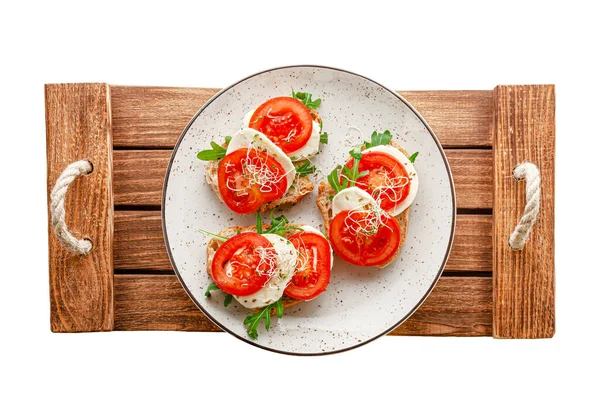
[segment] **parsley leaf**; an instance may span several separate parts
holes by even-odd
[[[371,136],[371,142],[369,142],[365,141],[365,146],[367,149],[376,146],[385,145],[389,144],[392,138],[392,135],[389,130],[385,130],[383,133],[379,133],[376,131],[373,132]]]
[[[312,94],[311,93],[301,92],[295,92],[292,87],[292,97],[297,99],[301,101],[307,108],[311,109],[315,109],[319,108],[321,103],[321,98],[315,99],[313,102],[312,98]]]
[[[414,163],[416,159],[419,154],[419,152],[416,152],[414,153],[410,156],[409,161],[412,163]]]
[[[320,142],[326,144],[328,143],[328,133],[326,132],[322,132],[320,136]]]
[[[209,149],[198,152],[197,158],[203,161],[219,160],[226,156],[226,148],[225,148],[212,141],[211,140],[210,145],[213,149]],[[229,144],[232,138],[231,136],[226,136],[225,139],[226,144]]]
[[[316,172],[316,167],[314,166],[310,167],[311,163],[310,160],[306,160],[301,166],[297,167],[296,166],[296,171],[299,176],[306,176],[312,174]]]
[[[224,242],[228,240],[228,238],[200,229],[197,231],[205,235],[213,238],[219,241]]]
[[[265,307],[259,311],[248,316],[244,320],[243,324],[247,326],[247,333],[251,339],[258,339],[258,333],[257,329],[264,318],[265,328],[268,331],[270,327],[271,315],[271,311],[275,309],[277,317],[281,318],[283,314],[283,305],[281,299]]]

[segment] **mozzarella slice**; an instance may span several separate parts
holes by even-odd
[[[306,225],[304,226],[300,226],[300,228],[307,232],[309,232],[317,234],[322,236],[326,238],[324,234],[320,231],[318,229],[314,228],[311,226]],[[331,268],[333,268],[333,259],[334,261],[333,255],[333,251],[330,245],[329,246],[331,260],[330,263],[331,264]]]
[[[281,164],[285,172],[287,183],[287,190],[292,185],[296,175],[295,167],[288,156],[278,147],[269,140],[267,136],[256,130],[249,128],[244,128],[234,134],[227,148],[227,154],[241,148],[254,148],[258,150],[266,152],[268,154]]]
[[[414,200],[418,191],[419,183],[418,176],[413,164],[401,151],[394,147],[389,145],[377,146],[363,151],[363,153],[376,152],[386,153],[397,159],[402,164],[403,164],[409,176],[410,182],[410,188],[408,196],[401,202],[388,212],[393,216],[397,216],[410,206]]]
[[[288,154],[289,157],[294,161],[306,159],[310,158],[317,154],[319,150],[320,146],[320,140],[321,128],[319,123],[314,120],[312,120],[313,126],[310,138],[304,146],[295,151]],[[252,116],[257,109],[253,109],[244,116],[243,123],[244,128],[248,127],[252,119]]]
[[[253,294],[245,296],[233,296],[242,306],[252,309],[264,307],[277,301],[281,298],[285,289],[296,271],[297,251],[290,241],[278,235],[272,234],[263,234],[272,244],[275,251],[277,262],[277,266],[271,279],[267,282],[263,288]]]
[[[355,186],[354,187],[346,188],[335,195],[332,201],[332,215],[334,217],[341,212],[347,210],[352,210],[377,208],[378,205],[374,198],[367,192]]]

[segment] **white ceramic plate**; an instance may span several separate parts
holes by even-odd
[[[265,71],[246,78],[219,92],[199,110],[183,132],[173,152],[167,172],[163,193],[163,227],[167,248],[174,270],[186,291],[203,313],[224,330],[244,341],[269,350],[283,353],[309,355],[337,352],[360,346],[389,332],[409,317],[430,293],[441,274],[451,248],[455,224],[455,193],[449,166],[440,144],[422,117],[400,96],[376,82],[356,74],[334,68],[311,66],[291,66]],[[282,319],[273,319],[270,332],[260,326],[258,340],[249,339],[242,322],[250,312],[234,301],[228,308],[223,307],[223,294],[215,291],[210,299],[204,296],[204,291],[211,281],[206,271],[206,245],[208,238],[196,231],[201,228],[216,233],[227,226],[255,224],[255,215],[235,215],[219,200],[204,179],[205,163],[196,158],[197,152],[208,147],[211,140],[221,143],[226,135],[231,135],[241,127],[244,115],[271,97],[290,95],[292,90],[312,92],[314,98],[323,98],[319,112],[323,119],[323,129],[329,133],[329,144],[325,145],[313,162],[327,175],[335,165],[345,162],[351,146],[369,137],[373,130],[382,132],[388,128],[407,151],[420,153],[415,164],[419,177],[419,191],[410,211],[410,224],[406,242],[396,262],[383,269],[352,266],[336,258],[333,269],[331,283],[326,292],[311,302],[304,302],[286,310]],[[323,220],[316,206],[317,188],[293,207],[284,209],[287,218],[298,223],[322,227]]]

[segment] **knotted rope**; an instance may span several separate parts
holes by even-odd
[[[524,162],[514,168],[513,175],[516,180],[526,179],[526,203],[524,213],[518,225],[516,226],[509,239],[509,247],[514,250],[522,250],[531,232],[533,226],[536,221],[540,206],[540,173],[538,168],[534,163]]]
[[[72,252],[82,255],[89,253],[92,248],[92,244],[90,240],[86,239],[76,239],[68,230],[65,221],[65,199],[67,191],[71,183],[79,176],[91,173],[93,168],[92,164],[87,160],[79,160],[67,166],[65,170],[60,174],[50,195],[51,203],[50,202],[51,223],[55,234],[63,246]]]

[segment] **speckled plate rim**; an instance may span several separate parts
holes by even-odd
[[[261,71],[248,76],[222,89],[206,102],[191,119],[182,132],[172,152],[166,171],[163,187],[161,206],[161,215],[163,234],[170,263],[180,283],[190,298],[203,314],[222,330],[242,341],[256,347],[272,352],[297,356],[320,356],[344,352],[357,348],[375,340],[387,334],[399,326],[411,316],[423,303],[431,293],[441,276],[446,265],[454,240],[456,221],[456,199],[455,188],[451,170],[443,148],[437,137],[427,122],[410,103],[395,91],[363,75],[339,68],[328,66],[305,64],[276,67]],[[419,302],[402,318],[394,325],[377,335],[369,339],[349,347],[332,351],[311,353],[292,352],[268,347],[261,345],[234,333],[207,312],[193,295],[180,274],[173,258],[169,241],[166,231],[166,217],[165,210],[166,196],[171,168],[179,147],[193,123],[208,106],[221,95],[240,83],[259,75],[277,70],[294,68],[321,68],[346,73],[367,80],[391,93],[406,105],[418,118],[424,125],[436,144],[445,164],[451,190],[453,214],[449,241],[442,265],[429,288]]]

